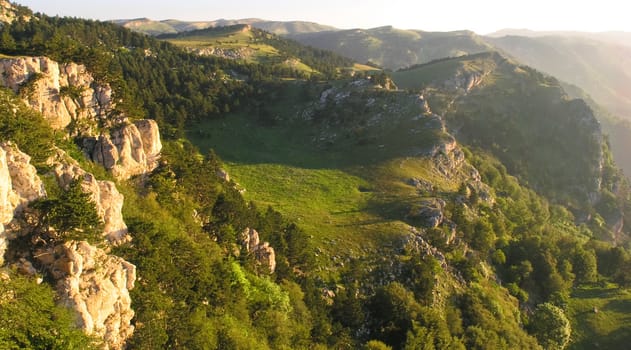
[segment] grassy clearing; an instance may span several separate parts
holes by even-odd
[[[392,73],[393,80],[399,88],[406,89],[421,89],[432,83],[441,82],[447,78],[456,76],[458,71],[473,72],[482,73],[492,71],[496,64],[492,58],[492,53],[482,53],[451,59],[442,59],[432,62],[420,65],[409,69],[397,71]],[[487,80],[487,84],[493,82]]]
[[[383,211],[378,209],[384,204],[382,196],[374,192],[372,188],[389,189],[390,185],[379,185],[373,182],[386,177],[387,168],[399,166],[394,162],[383,164],[383,169],[376,166],[342,166],[354,161],[351,156],[338,152],[323,152],[309,142],[313,137],[309,128],[296,126],[290,128],[280,127],[261,127],[245,116],[234,116],[228,120],[207,122],[199,128],[205,130],[203,134],[191,133],[192,140],[203,150],[213,148],[223,158],[232,177],[246,190],[243,196],[263,207],[271,205],[289,218],[297,221],[313,238],[317,246],[327,247],[335,241],[335,251],[346,252],[370,247],[372,243],[387,244],[387,237],[400,231],[401,223],[394,220],[384,219]]]
[[[437,80],[447,77],[453,76],[456,71],[462,67],[460,60],[447,60],[438,63],[423,65],[413,69],[394,72],[392,74],[392,79],[399,88],[406,89],[420,89]]]
[[[352,69],[356,71],[375,72],[381,71],[381,69],[373,67],[368,65],[357,63],[355,63],[352,68]]]
[[[430,160],[401,154],[417,147],[420,141],[401,136],[390,123],[382,130],[386,146],[380,147],[381,143],[358,144],[350,139],[342,138],[339,143],[323,149],[321,144],[313,141],[320,131],[313,122],[294,120],[274,126],[260,126],[255,117],[245,114],[233,114],[229,118],[202,122],[189,133],[189,137],[203,151],[213,148],[225,161],[227,169],[233,179],[245,190],[244,197],[253,201],[262,209],[270,205],[290,219],[295,221],[310,235],[325,275],[331,273],[330,269],[343,264],[346,259],[369,255],[382,248],[395,246],[407,232],[407,226],[402,220],[413,203],[421,198],[415,187],[406,184],[411,177],[422,178],[435,183],[439,191],[455,191],[458,185],[441,177],[434,168]],[[284,106],[285,113],[291,113],[296,106]],[[404,129],[408,127],[406,120],[395,124]],[[282,107],[271,112],[282,113]]]
[[[631,291],[618,288],[615,284],[609,284],[605,287],[585,286],[578,288],[572,293],[572,297],[569,302],[569,313],[571,317],[573,330],[571,349],[629,349],[628,340],[631,336]]]
[[[245,26],[229,27],[208,28],[196,34],[179,36],[165,39],[173,44],[181,47],[197,49],[218,48],[225,50],[239,50],[241,56],[243,56],[245,61],[252,63],[269,64],[283,64],[302,72],[311,73],[316,71],[299,60],[286,60],[282,52],[270,45],[261,42],[252,32],[249,27]]]
[[[275,89],[265,104],[265,119],[256,111],[233,113],[221,119],[207,120],[192,127],[187,136],[204,152],[212,148],[226,163],[226,167],[232,178],[245,190],[244,197],[254,202],[263,210],[270,205],[301,226],[312,237],[313,247],[325,275],[331,276],[347,260],[375,254],[388,248],[398,246],[403,236],[408,234],[406,216],[414,205],[424,197],[435,195],[445,196],[456,191],[462,179],[447,179],[439,173],[431,159],[418,156],[437,144],[442,136],[442,130],[422,115],[416,97],[398,92],[354,88],[346,82],[338,82],[335,87],[334,96],[344,96],[344,103],[331,103],[315,114],[314,119],[304,118],[304,111],[313,109],[313,103],[328,86],[309,86],[298,83],[288,83]],[[417,188],[408,183],[411,178],[424,179],[435,186],[435,193],[420,193]]]

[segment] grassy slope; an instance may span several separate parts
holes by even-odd
[[[418,125],[423,122],[414,119],[420,111],[409,96],[395,93],[378,95],[373,108],[368,110],[364,118],[369,119],[394,105],[403,106],[392,115],[385,116],[383,122],[365,129],[370,142],[359,142],[356,136],[344,135],[345,126],[338,126],[333,130],[325,124],[294,117],[302,110],[311,108],[308,103],[290,103],[301,88],[297,86],[284,91],[280,99],[285,102],[271,112],[284,121],[274,126],[261,126],[252,114],[231,115],[219,120],[202,122],[189,133],[189,138],[203,150],[213,148],[224,160],[233,179],[246,189],[244,196],[261,206],[272,205],[290,218],[297,220],[306,231],[314,237],[314,242],[324,253],[321,257],[324,266],[331,266],[331,256],[356,257],[370,253],[384,246],[390,246],[408,232],[402,220],[411,204],[420,198],[415,188],[404,183],[411,177],[427,179],[436,185],[437,191],[451,193],[457,190],[460,179],[447,180],[437,172],[429,159],[410,156],[432,145],[438,140],[434,132],[418,133],[410,137],[401,137],[411,130],[412,123]],[[331,133],[340,135],[331,142]],[[326,136],[328,141],[319,141]]]
[[[181,47],[192,49],[202,49],[217,48],[236,52],[247,62],[268,65],[281,65],[309,74],[317,71],[306,63],[279,48],[274,42],[279,43],[275,40],[284,40],[246,25],[234,25],[232,26],[210,28],[161,37],[161,38]],[[343,69],[358,72],[371,72],[381,70],[362,64],[355,63]]]
[[[256,42],[253,33],[244,26],[233,26],[229,27],[224,27],[207,29],[190,35],[184,34],[176,37],[165,39],[174,44],[182,47],[199,49],[215,47],[225,49],[238,49],[243,48],[247,49],[248,55],[247,61],[265,63],[272,63],[280,59],[281,55],[276,48],[266,44]],[[311,69],[302,63],[301,69],[311,71]]]
[[[571,317],[573,330],[571,349],[581,350],[586,349],[626,349],[630,346],[628,342],[631,337],[631,294],[630,290],[622,290],[610,284],[605,287],[584,287],[576,289],[572,294],[569,304],[569,313]]]
[[[381,252],[384,246],[391,246],[406,233],[405,214],[411,205],[422,197],[415,188],[406,184],[404,180],[414,177],[428,180],[434,184],[441,197],[449,197],[456,192],[461,179],[447,179],[438,173],[429,159],[413,156],[437,141],[441,136],[430,133],[415,134],[411,131],[418,126],[418,109],[404,93],[371,94],[362,96],[361,101],[376,100],[367,110],[351,101],[346,101],[352,108],[352,115],[360,115],[351,124],[365,126],[357,135],[347,124],[329,125],[298,117],[312,106],[303,96],[299,82],[293,84],[269,101],[269,114],[276,117],[274,125],[262,125],[254,113],[231,114],[220,120],[204,121],[190,130],[189,137],[203,150],[213,148],[223,158],[233,179],[246,189],[244,196],[261,206],[272,205],[290,218],[297,220],[311,236],[323,276],[335,275],[335,269],[351,259]],[[573,323],[573,349],[593,349],[598,341],[600,348],[615,349],[623,348],[630,334],[628,315],[631,310],[631,293],[611,286],[607,288],[580,288],[575,290],[569,302],[568,313]],[[400,87],[418,89],[460,71],[488,71],[498,67],[484,55],[437,62],[393,75]],[[506,81],[506,71],[488,75],[483,84],[495,84],[518,93],[518,88]],[[542,78],[538,91],[549,89],[551,94],[557,93],[554,82]],[[512,74],[525,77],[533,73],[508,64],[502,67],[513,67]],[[380,114],[385,117],[381,122],[371,126],[363,123]],[[334,110],[326,110],[328,117],[334,119]],[[321,87],[312,99],[328,87]],[[487,294],[494,286],[485,286]],[[395,104],[400,109],[390,110]],[[600,313],[592,312],[596,306]],[[515,305],[505,308],[511,310]]]

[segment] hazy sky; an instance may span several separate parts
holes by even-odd
[[[624,0],[528,0],[524,1],[498,0],[362,0],[316,0],[308,1],[286,0],[119,0],[96,1],[76,0],[12,0],[39,12],[54,15],[80,17],[105,20],[114,19],[146,17],[157,20],[166,19],[195,20],[233,19],[253,17],[274,20],[306,20],[330,25],[340,28],[367,28],[390,25],[403,29],[417,29],[439,31],[469,29],[483,35],[502,28],[525,28],[537,30],[631,31],[631,22],[629,18],[628,3]]]

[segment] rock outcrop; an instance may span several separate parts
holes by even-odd
[[[71,241],[55,247],[53,254],[38,254],[40,263],[46,266],[53,278],[57,281],[56,286],[62,303],[76,311],[79,317],[78,324],[85,332],[103,339],[107,349],[123,349],[126,341],[133,334],[134,326],[130,324],[135,312],[131,309],[131,299],[128,291],[134,288],[136,277],[136,267],[121,258],[107,254],[104,250],[91,245],[84,241]]]
[[[247,227],[240,235],[239,239],[245,252],[253,255],[256,261],[261,265],[268,269],[270,273],[274,272],[276,265],[275,254],[274,249],[266,242],[260,243],[259,233],[255,230]]]
[[[30,157],[19,150],[16,146],[8,142],[0,143],[0,265],[2,265],[7,242],[11,237],[12,231],[10,226],[15,217],[21,213],[28,203],[46,195],[41,179],[38,176],[36,170],[30,163]]]
[[[411,210],[407,217],[414,219],[418,219],[422,220],[427,227],[433,228],[437,227],[443,223],[444,219],[444,210],[446,205],[445,201],[439,198],[431,198],[422,200],[416,205]]]
[[[123,196],[117,189],[114,183],[110,181],[97,180],[94,175],[83,170],[75,161],[70,158],[62,151],[58,150],[56,155],[50,159],[48,163],[54,167],[53,172],[60,187],[67,188],[71,182],[77,180],[81,181],[81,185],[84,192],[89,193],[99,216],[103,220],[104,226],[104,230],[103,234],[110,243],[118,244],[129,239],[127,227],[122,216],[122,208],[124,200]]]
[[[456,140],[450,135],[437,143],[429,150],[423,154],[432,158],[437,168],[441,174],[449,178],[451,178],[455,176],[463,165],[466,164],[464,154],[457,144]]]
[[[30,16],[24,14],[20,14],[18,10],[10,1],[6,0],[0,0],[0,22],[5,23],[11,23],[19,17],[20,17],[26,21],[30,20]]]
[[[103,133],[97,138],[86,139],[84,142],[84,149],[91,159],[113,173],[117,178],[126,179],[132,176],[143,174],[154,170],[157,166],[160,153],[162,146],[158,126],[156,122],[152,120],[139,120],[112,131],[109,135]]]
[[[60,150],[56,150],[47,163],[61,188],[65,188],[73,181],[80,181],[83,190],[91,196],[98,214],[104,223],[103,235],[109,243],[99,248],[84,241],[70,241],[63,243],[38,243],[30,249],[11,256],[12,264],[22,273],[32,275],[36,273],[35,267],[41,268],[52,278],[60,301],[78,312],[78,323],[87,333],[103,339],[106,349],[122,349],[135,328],[130,324],[134,314],[129,293],[136,281],[135,266],[121,258],[108,254],[111,245],[130,239],[122,215],[123,197],[112,181],[101,181],[81,168],[77,162]],[[109,127],[120,124],[121,120],[105,119],[113,107],[110,88],[96,83],[84,66],[71,63],[60,64],[45,57],[0,58],[0,84],[16,91],[30,107],[42,113],[54,129],[62,129],[72,125],[72,131],[85,135],[94,135],[92,128],[101,120],[100,126]],[[28,156],[9,143],[0,143],[0,265],[4,263],[3,259],[8,239],[14,239],[29,230],[31,215],[27,209],[28,203],[46,195],[41,181]],[[122,173],[143,172],[155,166],[161,147],[157,125],[151,121],[138,121],[131,127],[120,128],[111,142],[118,154],[111,167],[119,166]]]
[[[0,85],[14,90],[30,106],[43,114],[53,128],[62,129],[74,122],[77,127],[81,121],[104,119],[113,108],[112,95],[112,90],[109,85],[98,84],[83,65],[72,63],[61,64],[46,57],[21,57],[0,59]],[[81,130],[89,134],[91,130]],[[93,123],[88,122],[86,127]]]
[[[443,83],[445,88],[449,90],[459,90],[465,93],[469,93],[472,89],[480,85],[483,81],[486,75],[490,74],[488,71],[482,72],[471,72],[459,71],[455,76],[448,80]]]
[[[237,60],[244,60],[249,58],[253,56],[254,50],[250,48],[245,48],[243,47],[237,48],[206,47],[208,48],[190,48],[189,51],[197,55],[204,56],[214,56],[228,59]]]
[[[123,349],[126,341],[134,331],[131,321],[134,315],[129,292],[134,286],[136,277],[135,266],[120,258],[107,253],[108,247],[102,248],[94,246],[84,241],[70,241],[53,247],[47,246],[32,254],[56,282],[56,289],[61,301],[79,314],[78,325],[88,334],[94,335],[104,340],[107,349]],[[90,194],[98,214],[104,222],[104,235],[110,244],[116,244],[130,239],[127,228],[122,218],[123,195],[119,193],[113,182],[98,180],[91,174],[80,168],[79,164],[60,150],[56,150],[55,155],[48,160],[59,186],[65,189],[72,181],[80,181],[83,191]]]

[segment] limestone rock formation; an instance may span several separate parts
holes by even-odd
[[[20,95],[29,106],[43,114],[53,128],[62,129],[68,126],[71,122],[75,121],[77,126],[79,121],[105,118],[107,113],[113,109],[112,90],[109,85],[103,85],[96,83],[94,79],[87,71],[85,66],[72,63],[61,64],[46,57],[21,57],[0,59],[0,86],[8,87]],[[82,131],[90,134],[90,129]]]
[[[104,230],[103,235],[112,243],[119,243],[129,239],[127,226],[123,220],[122,213],[122,208],[124,200],[123,196],[117,189],[114,183],[110,181],[96,180],[93,174],[87,172],[80,168],[77,163],[65,155],[64,151],[58,150],[56,155],[48,161],[53,167],[53,172],[60,187],[65,188],[74,180],[80,180],[84,192],[89,193],[95,204],[97,212],[104,223]]]
[[[135,327],[129,323],[134,315],[131,305],[130,290],[134,288],[136,277],[136,267],[121,258],[107,254],[104,250],[91,245],[84,241],[78,242],[72,241],[55,247],[54,254],[40,261],[46,266],[53,277],[57,282],[57,290],[63,303],[77,311],[79,318],[78,323],[86,333],[94,335],[104,340],[108,349],[123,349],[126,341],[133,333]]]
[[[449,79],[444,82],[444,87],[450,90],[458,90],[463,91],[466,93],[470,92],[472,89],[480,85],[485,77],[490,72],[469,72],[459,71],[455,76]]]
[[[244,47],[234,48],[209,47],[205,48],[190,48],[189,51],[195,54],[202,56],[215,56],[228,59],[237,60],[244,60],[252,57],[255,53],[253,49]]]
[[[162,146],[158,126],[156,122],[152,120],[139,120],[124,126],[111,132],[110,135],[104,134],[95,139],[87,139],[84,144],[84,149],[93,161],[104,166],[108,170],[112,172],[118,178],[126,179],[132,176],[143,174],[154,170],[157,166],[160,153]]]
[[[216,172],[217,178],[218,176],[221,180],[222,179],[227,182],[230,182],[230,177],[229,173],[225,170],[220,168]]]
[[[413,208],[408,215],[410,218],[423,220],[426,226],[433,228],[438,226],[443,223],[444,219],[444,210],[446,205],[445,201],[439,198],[431,198],[422,200]]]
[[[0,265],[2,265],[7,242],[10,237],[11,231],[9,227],[15,216],[19,214],[30,202],[46,195],[42,182],[38,176],[36,170],[30,163],[30,157],[21,151],[13,144],[9,142],[0,143]]]
[[[239,238],[243,248],[248,254],[252,254],[257,262],[267,268],[271,274],[274,272],[276,265],[274,248],[270,246],[268,242],[260,242],[259,234],[255,229],[247,228],[240,234]]]
[[[21,17],[26,21],[30,20],[30,17],[27,15],[21,15],[16,8],[10,1],[6,0],[0,0],[0,22],[7,23],[12,23],[16,18]]]

